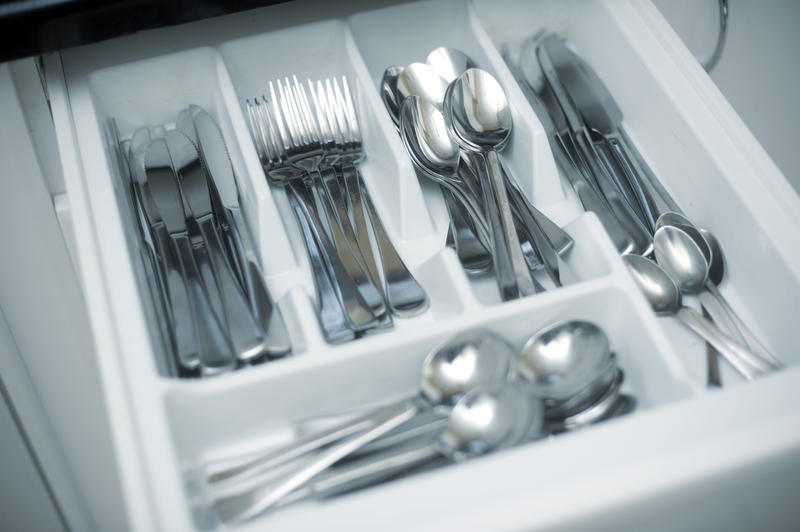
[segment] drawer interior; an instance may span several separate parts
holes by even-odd
[[[721,290],[768,347],[790,366],[797,361],[790,295],[800,293],[799,244],[781,242],[771,227],[787,220],[768,210],[770,190],[734,154],[725,135],[706,135],[718,122],[665,48],[659,48],[646,28],[664,25],[634,5],[597,2],[435,0],[367,10],[370,6],[323,8],[313,17],[300,5],[280,5],[210,21],[128,37],[63,53],[63,64],[85,188],[69,194],[87,194],[93,222],[115,229],[126,245],[112,250],[96,242],[108,284],[128,288],[110,302],[114,321],[130,317],[149,322],[151,338],[135,351],[121,344],[118,353],[102,353],[122,358],[132,406],[145,405],[134,416],[142,439],[159,432],[171,445],[144,452],[151,476],[164,461],[189,472],[202,461],[245,453],[290,440],[295,420],[355,409],[401,397],[416,390],[421,362],[427,352],[450,335],[473,326],[500,332],[519,348],[532,333],[549,324],[575,318],[594,320],[605,330],[625,372],[624,390],[638,399],[635,413],[601,426],[539,442],[427,475],[448,488],[439,510],[448,516],[466,501],[482,504],[467,487],[495,480],[490,464],[529,464],[562,440],[579,453],[592,453],[593,439],[705,396],[705,346],[673,320],[655,317],[627,274],[625,266],[595,216],[583,212],[573,192],[558,173],[543,128],[505,64],[500,51],[517,49],[522,41],[540,28],[564,34],[606,83],[625,114],[624,126],[667,190],[697,224],[715,232],[725,250],[728,272]],[[205,380],[178,380],[165,376],[160,362],[166,355],[157,342],[136,247],[137,231],[113,150],[103,132],[113,118],[125,139],[141,126],[172,126],[178,113],[192,102],[203,107],[218,121],[231,156],[244,214],[257,244],[268,287],[286,317],[296,353],[291,357]],[[430,298],[430,308],[419,317],[395,320],[395,328],[336,346],[325,343],[314,313],[314,287],[304,245],[283,189],[267,182],[248,129],[245,100],[266,93],[268,81],[294,75],[303,80],[345,75],[353,88],[367,157],[360,167],[367,187],[397,249]],[[452,250],[446,247],[447,215],[439,189],[417,176],[377,93],[384,68],[424,60],[429,50],[443,45],[460,49],[501,82],[511,105],[515,129],[502,157],[532,202],[569,232],[576,244],[563,261],[565,287],[501,304],[493,278],[466,276]],[[367,506],[390,519],[402,512],[389,495],[398,493],[408,505],[419,502],[413,478],[388,486],[321,503],[308,503],[255,520],[249,528],[268,522],[277,529],[317,527],[334,517],[361,529],[357,515]],[[157,512],[180,529],[190,526],[189,499],[178,481],[160,486],[153,476]],[[743,382],[727,368],[723,374],[726,386],[736,388]],[[111,269],[115,260],[130,263],[133,269]],[[423,509],[416,524],[432,517]],[[530,486],[531,496],[544,489]]]

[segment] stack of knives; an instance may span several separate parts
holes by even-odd
[[[121,170],[129,186],[127,191],[141,237],[140,248],[164,346],[169,354],[167,362],[168,373],[182,377],[198,377],[218,374],[244,366],[284,357],[292,352],[291,342],[284,319],[269,293],[240,205],[234,172],[221,131],[213,117],[199,106],[191,105],[177,116],[175,129],[166,130],[163,126],[138,128],[129,140],[121,141],[116,123],[112,120],[108,131],[113,138]]]

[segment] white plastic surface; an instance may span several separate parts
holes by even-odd
[[[625,126],[659,177],[692,219],[716,233],[725,249],[730,276],[722,290],[770,348],[792,367],[800,334],[790,307],[800,293],[800,242],[786,237],[800,228],[797,197],[777,197],[785,184],[777,169],[758,176],[753,170],[770,166],[711,83],[686,58],[686,52],[650,4],[637,2],[479,2],[475,7],[455,0],[438,0],[310,21],[309,5],[281,5],[199,24],[139,35],[63,53],[68,96],[52,104],[71,113],[72,127],[58,132],[74,146],[77,163],[65,164],[65,181],[73,206],[77,241],[89,306],[108,383],[113,414],[132,421],[117,435],[132,518],[140,527],[182,530],[193,527],[180,472],[204,459],[248,451],[287,440],[291,420],[384,401],[413,391],[425,353],[452,332],[481,325],[502,333],[518,345],[543,325],[570,318],[593,319],[606,330],[626,375],[625,388],[638,397],[640,409],[625,418],[324,503],[306,503],[260,518],[242,529],[322,529],[333,523],[351,529],[440,529],[457,525],[467,529],[512,529],[559,524],[676,487],[799,445],[798,417],[783,410],[800,375],[796,368],[745,386],[729,372],[723,393],[705,393],[704,346],[672,320],[653,316],[594,215],[585,213],[557,175],[542,127],[500,58],[498,46],[516,46],[541,26],[565,34],[604,79],[625,114]],[[257,237],[268,285],[288,317],[298,353],[292,357],[207,380],[183,381],[161,377],[141,290],[141,269],[132,245],[135,229],[102,128],[113,117],[125,138],[138,126],[168,123],[190,102],[204,106],[219,122],[231,153],[245,213]],[[336,347],[324,344],[313,312],[313,286],[299,233],[282,191],[266,183],[245,123],[244,100],[265,92],[268,80],[293,74],[301,78],[346,74],[358,92],[358,108],[367,156],[361,170],[392,240],[431,298],[431,308],[419,318],[396,321],[396,328]],[[508,93],[514,121],[513,140],[502,155],[534,203],[566,228],[577,243],[564,264],[566,287],[500,305],[491,278],[469,279],[444,243],[446,224],[439,190],[418,180],[377,94],[381,73],[386,66],[424,60],[428,51],[442,44],[460,48],[497,77]],[[720,441],[726,434],[734,440],[717,458],[689,464],[684,459],[692,447]],[[768,443],[736,437],[757,424],[775,438]],[[789,424],[778,424],[749,403],[756,396]]]

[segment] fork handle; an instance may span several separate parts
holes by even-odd
[[[309,221],[310,216],[302,204],[305,200],[300,194],[303,185],[297,183],[287,185],[287,195],[291,206],[295,213],[304,239],[315,284],[318,306],[317,317],[326,341],[330,343],[336,343],[354,339],[354,333],[341,306],[329,272],[330,270],[323,256],[320,246]]]
[[[354,186],[359,188],[362,192],[378,245],[385,278],[386,296],[393,314],[404,317],[409,317],[417,315],[425,311],[428,305],[428,299],[424,291],[408,269],[392,243],[385,229],[366,189],[361,187],[362,183],[355,169],[356,182]]]
[[[299,208],[315,241],[319,244],[318,250],[327,270],[330,275],[331,283],[341,307],[347,320],[348,327],[355,331],[367,330],[377,322],[377,318],[360,293],[355,282],[349,274],[338,255],[336,249],[327,235],[317,212],[311,192],[307,186],[298,180],[293,180],[289,185],[298,199],[296,209]]]

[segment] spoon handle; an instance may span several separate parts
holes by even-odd
[[[493,244],[496,275],[501,297],[504,301],[533,294],[536,290],[522,253],[519,239],[511,212],[498,155],[496,151],[490,149],[487,153],[478,153],[474,164],[484,192],[485,210],[489,218]]]
[[[768,351],[752,332],[741,317],[737,314],[724,297],[717,287],[717,286],[710,282],[706,284],[707,292],[701,293],[701,302],[706,306],[709,301],[713,301],[710,307],[716,306],[721,310],[720,314],[724,314],[728,319],[732,327],[739,332],[745,343],[755,355],[763,360],[772,369],[780,369],[784,367],[783,363],[772,355]],[[713,297],[703,298],[704,294],[708,294]],[[710,308],[708,312],[713,312]]]
[[[753,360],[753,355],[745,348],[736,343],[732,338],[706,319],[697,311],[688,307],[682,307],[676,314],[679,319],[693,331],[715,347],[720,354],[743,376],[748,380],[752,380],[766,373],[757,362]]]
[[[418,412],[419,406],[418,401],[410,400],[402,403],[380,416],[372,428],[349,437],[314,458],[291,473],[276,485],[268,485],[217,499],[214,503],[214,508],[221,521],[227,524],[240,523],[274,507],[293,491],[301,487],[331,466],[363,446],[412,418]]]
[[[321,497],[329,497],[357,489],[373,485],[441,456],[440,445],[437,438],[433,441],[415,445],[413,448],[396,451],[390,455],[361,460],[345,467],[335,470],[316,481],[310,487],[310,495]]]

